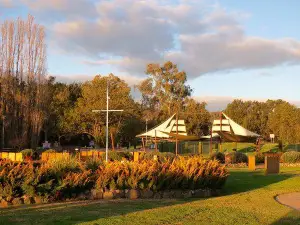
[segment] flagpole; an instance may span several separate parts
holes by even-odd
[[[107,91],[106,89],[107,94],[106,109],[106,162],[108,162],[108,134],[109,136],[108,131],[108,118],[109,102],[108,87],[108,78],[107,80]]]

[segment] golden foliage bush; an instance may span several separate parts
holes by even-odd
[[[74,197],[91,190],[95,188],[102,191],[109,190],[120,190],[129,189],[150,190],[155,191],[181,189],[181,190],[202,189],[220,189],[224,184],[229,174],[225,167],[215,160],[206,160],[201,157],[193,156],[195,157],[177,157],[173,160],[160,161],[152,160],[144,160],[140,162],[128,161],[116,161],[105,163],[100,163],[96,170],[93,164],[93,170],[86,165],[87,162],[81,162],[74,158],[61,158],[53,160],[40,164],[34,164],[30,162],[17,164],[7,161],[0,161],[0,195],[5,196],[19,197],[23,195],[50,197],[54,200]]]

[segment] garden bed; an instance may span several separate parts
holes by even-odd
[[[75,158],[59,158],[40,163],[34,163],[30,162],[22,163],[15,163],[8,161],[0,161],[0,193],[1,205],[5,207],[14,204],[24,204],[43,203],[76,199],[103,199],[126,198],[132,199],[141,198],[175,198],[198,197],[208,197],[219,194],[229,174],[225,167],[215,160],[205,160],[200,157],[193,157],[187,158],[179,157],[172,160],[157,161],[155,160],[144,160],[139,162],[125,161],[117,161],[105,163],[103,161],[93,160],[83,162],[79,161]]]
[[[106,191],[100,191],[93,189],[93,190],[82,193],[76,197],[59,200],[66,202],[80,200],[101,200],[124,199],[128,199],[132,200],[141,199],[176,199],[199,198],[208,198],[214,196],[221,196],[221,190],[219,189],[214,190],[208,189],[186,190],[170,190],[154,192],[150,190],[141,190],[133,189]],[[21,197],[4,197],[0,196],[0,208],[5,208],[11,206],[29,205],[36,204],[43,204],[47,203],[58,202],[45,197],[37,196],[33,196],[35,197],[25,195]]]

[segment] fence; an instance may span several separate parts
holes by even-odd
[[[8,152],[0,152],[0,159],[8,159],[12,161],[21,162],[24,160],[23,157],[22,153]]]
[[[68,158],[70,157],[70,153],[49,153],[43,152],[42,155],[42,161],[47,161],[51,159],[63,158],[66,157],[64,158]]]
[[[85,160],[88,158],[101,158],[103,154],[104,156],[105,152],[101,151],[91,150],[89,151],[80,151],[80,159]]]

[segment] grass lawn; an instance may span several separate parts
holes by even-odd
[[[269,224],[275,225],[288,224],[300,224],[300,213],[278,203],[273,199],[276,195],[289,192],[300,191],[300,168],[287,168],[282,170],[281,175],[274,175],[264,176],[263,171],[249,172],[245,169],[238,169],[230,170],[231,174],[224,189],[224,196],[205,199],[177,200],[138,200],[134,201],[126,200],[115,200],[108,202],[99,201],[94,202],[56,203],[58,204],[2,209],[0,211],[0,224],[87,224],[91,225],[100,224],[201,224]]]

